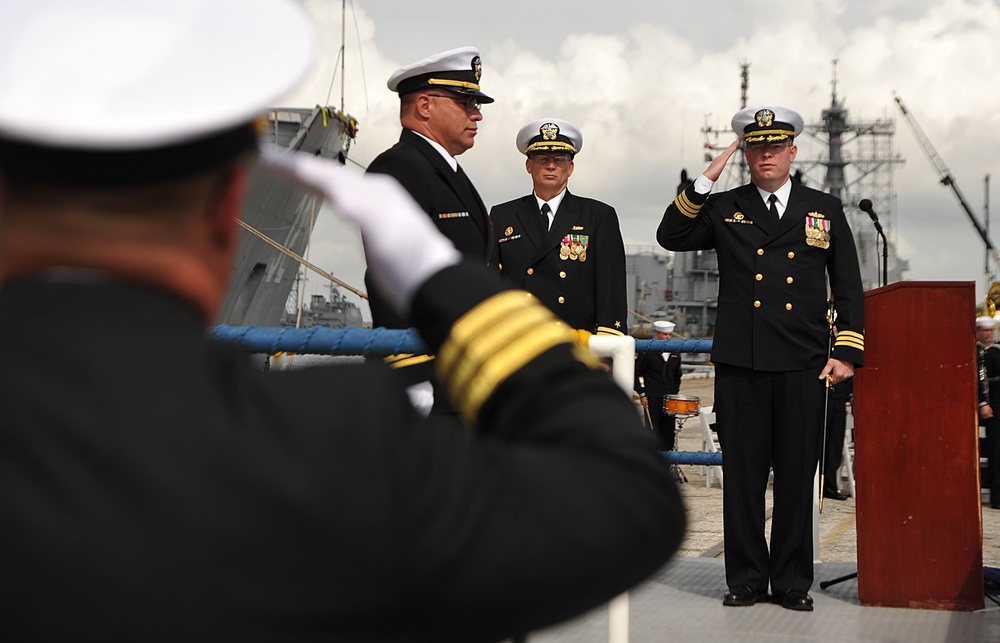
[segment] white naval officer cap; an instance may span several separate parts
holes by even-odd
[[[536,152],[567,152],[574,155],[582,151],[583,141],[582,133],[575,125],[563,119],[549,117],[533,120],[522,127],[516,137],[517,148],[522,154],[529,155]]]
[[[672,333],[676,327],[675,323],[668,321],[664,321],[655,321],[653,325],[654,331],[664,333]]]
[[[482,75],[482,61],[477,48],[466,46],[438,53],[398,69],[390,75],[387,84],[390,91],[397,92],[400,96],[423,89],[437,88],[476,97],[481,103],[493,103],[494,99],[482,93],[479,82]]]
[[[15,0],[5,5],[0,28],[0,169],[11,175],[74,184],[134,184],[191,175],[224,164],[257,145],[254,121],[264,115],[264,109],[295,87],[310,68],[315,50],[312,24],[300,3],[290,0]]]
[[[741,110],[734,115],[731,122],[734,132],[748,144],[755,143],[781,142],[800,135],[804,128],[804,122],[802,116],[796,111],[786,106],[774,104],[747,107]]]
[[[996,321],[992,318],[988,316],[981,316],[976,318],[976,327],[982,329],[994,329],[996,326]]]

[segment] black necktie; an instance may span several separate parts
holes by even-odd
[[[548,231],[550,225],[549,214],[552,211],[548,203],[544,203],[542,206],[541,211],[543,226],[544,231]]]
[[[769,206],[769,211],[771,218],[772,223],[777,223],[779,220],[779,216],[776,205],[777,197],[775,194],[771,194],[768,198]]]

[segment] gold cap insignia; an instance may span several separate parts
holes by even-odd
[[[553,123],[546,123],[541,126],[539,130],[544,140],[547,141],[556,140],[559,133],[559,127]]]
[[[482,69],[481,59],[480,56],[474,56],[471,61],[471,65],[477,82],[481,79]]]
[[[774,112],[769,109],[762,109],[755,113],[755,119],[759,127],[769,127],[773,124],[775,116]]]

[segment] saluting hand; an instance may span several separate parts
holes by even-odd
[[[723,171],[729,160],[739,147],[740,139],[738,138],[730,144],[730,146],[714,159],[703,174],[708,179],[714,182],[718,180],[721,176]]]

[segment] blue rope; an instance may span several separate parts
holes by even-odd
[[[722,452],[711,452],[669,451],[660,452],[666,459],[669,464],[684,464],[695,465],[718,466],[722,466]]]
[[[393,330],[384,328],[368,329],[351,328],[333,329],[324,327],[298,328],[291,327],[273,328],[251,326],[241,327],[220,325],[210,331],[210,337],[219,340],[239,343],[253,352],[273,354],[281,352],[289,352],[301,354],[319,354],[344,356],[362,355],[383,357],[400,353],[423,354],[429,350],[415,329]]]
[[[400,353],[417,354],[427,353],[428,349],[417,331],[413,328],[403,330],[382,328],[368,329],[351,328],[335,329],[323,327],[301,328],[288,327],[280,328],[220,325],[211,330],[210,334],[214,339],[239,343],[253,352],[273,354],[281,352],[291,352],[301,354],[320,354],[346,356],[359,355],[383,357]],[[668,340],[636,340],[636,352],[649,352],[702,353],[711,351],[712,340],[672,339]]]

